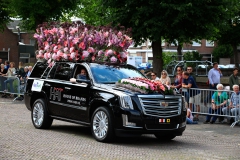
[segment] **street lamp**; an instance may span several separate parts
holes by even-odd
[[[21,42],[20,27],[18,26],[16,26],[16,28],[18,32],[18,41]]]

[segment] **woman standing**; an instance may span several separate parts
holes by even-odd
[[[13,93],[14,93],[13,84],[13,82],[15,78],[16,69],[14,68],[15,64],[14,62],[10,62],[10,67],[8,69],[7,74],[6,72],[7,80],[4,81],[5,86],[5,90],[3,91],[7,92],[8,91],[7,88],[7,83],[9,83],[10,88],[10,92]],[[13,97],[13,95],[10,96]]]
[[[181,90],[182,84],[182,69],[179,65],[177,68],[177,74],[175,78],[174,83],[171,87],[171,88],[179,90],[180,88]]]
[[[4,88],[4,81],[6,80],[6,76],[5,78],[7,71],[7,69],[6,69],[4,64],[1,64],[0,75],[1,89],[0,91],[4,91],[5,86]]]
[[[170,79],[166,70],[164,70],[161,72],[161,76],[159,80],[162,84],[169,85],[171,85],[171,79]]]

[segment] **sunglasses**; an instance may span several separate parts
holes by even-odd
[[[150,76],[154,76],[156,75],[152,75]]]
[[[189,70],[193,70],[191,69],[186,69]]]
[[[176,71],[180,71],[182,70],[178,70]]]
[[[166,75],[166,73],[162,73],[162,75]]]

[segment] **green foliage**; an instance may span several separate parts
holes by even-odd
[[[0,0],[0,31],[3,31],[4,28],[7,23],[11,21],[10,16],[12,12],[10,8],[9,10],[10,1],[8,0]]]
[[[12,9],[15,11],[15,16],[17,16],[22,19],[23,23],[21,24],[28,30],[35,30],[38,24],[42,24],[44,22],[49,21],[58,20],[72,10],[74,10],[77,6],[77,4],[81,1],[79,0],[29,0],[10,0]]]
[[[185,59],[183,60],[190,61],[201,61],[203,56],[196,51],[191,51],[193,52],[188,52],[184,53],[183,58]],[[186,65],[189,66],[193,67],[193,69],[196,65],[196,63],[191,62],[187,62]]]
[[[166,70],[167,65],[171,64],[169,63],[176,59],[173,57],[177,55],[177,53],[173,52],[163,52],[162,54],[163,64],[163,68],[165,68]]]
[[[231,45],[219,45],[213,50],[212,54],[214,58],[214,61],[219,62],[219,58],[231,58],[233,55],[233,49]]]

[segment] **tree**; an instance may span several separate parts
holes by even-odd
[[[7,23],[11,21],[10,17],[11,13],[11,11],[8,6],[9,6],[9,3],[11,3],[7,0],[0,0],[0,31],[3,31],[5,26],[6,26]]]
[[[13,10],[15,11],[15,16],[17,16],[22,19],[23,23],[23,27],[29,30],[35,30],[38,24],[40,24],[47,21],[53,21],[53,20],[57,21],[67,13],[76,8],[78,3],[81,1],[79,0],[30,0],[10,0],[12,9]]]
[[[170,0],[147,0],[103,0],[103,7],[111,8],[113,12],[111,14],[109,18],[115,23],[120,23],[126,27],[132,27],[133,38],[136,43],[142,43],[148,39],[152,41],[153,59],[153,65],[154,71],[160,74],[162,67],[163,62],[162,57],[161,38],[163,37],[172,42],[177,39],[180,43],[184,42],[189,41],[200,38],[207,35],[214,31],[216,25],[217,27],[221,20],[224,19],[225,13],[224,7],[226,0]]]
[[[227,7],[229,17],[227,20],[222,22],[224,26],[220,29],[219,36],[217,37],[219,45],[231,45],[234,57],[234,63],[236,67],[239,67],[239,54],[237,50],[237,46],[240,45],[240,18],[239,20],[240,14],[240,1],[238,0],[232,0],[230,4],[229,2],[228,9]]]

